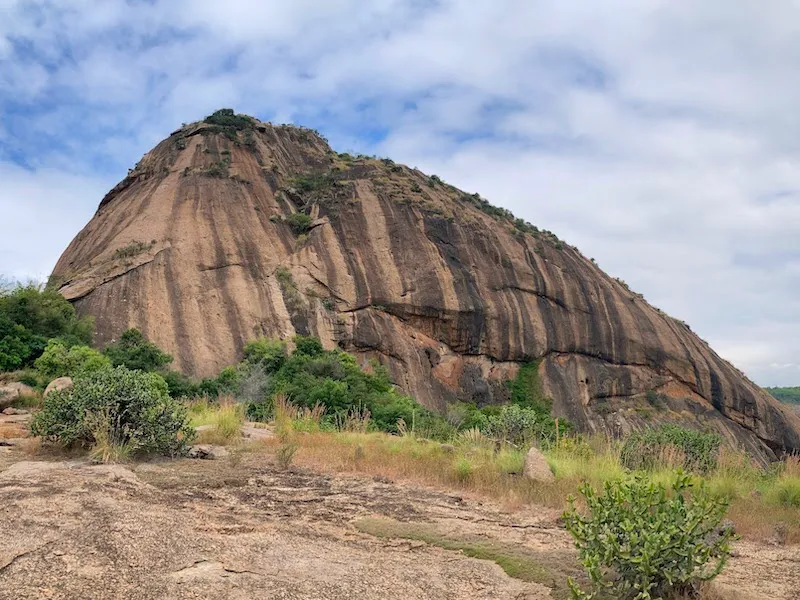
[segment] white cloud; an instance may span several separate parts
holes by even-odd
[[[143,152],[178,125],[225,105],[267,117],[315,124],[346,149],[376,151],[438,174],[471,192],[476,191],[538,225],[554,231],[665,310],[687,321],[716,348],[762,384],[799,384],[800,340],[800,172],[798,158],[800,88],[793,84],[800,64],[800,7],[791,0],[757,3],[741,0],[678,3],[669,1],[493,0],[385,0],[367,3],[351,0],[284,2],[158,0],[147,4],[120,0],[1,1],[0,58],[10,50],[6,38],[29,42],[14,58],[0,63],[0,88],[17,109],[4,117],[0,147],[7,164],[0,163],[0,203],[11,233],[0,257],[0,272],[42,274],[88,217],[104,192]],[[35,173],[8,166],[10,156],[23,156]],[[59,231],[30,245],[30,231]],[[386,139],[377,141],[364,131],[386,130]]]

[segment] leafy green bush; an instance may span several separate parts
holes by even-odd
[[[254,123],[252,119],[245,115],[237,115],[232,108],[224,108],[216,111],[211,115],[205,118],[204,122],[214,126],[210,130],[211,133],[219,133],[234,141],[238,140],[238,131],[245,131],[252,130]]]
[[[245,345],[244,351],[245,360],[253,364],[258,364],[268,373],[273,373],[278,371],[287,360],[288,355],[286,342],[278,340],[273,340],[266,338],[261,338],[250,342]]]
[[[124,366],[131,370],[158,371],[173,361],[173,357],[163,352],[157,345],[148,341],[138,329],[129,329],[123,333],[118,341],[105,347],[104,353],[111,361],[114,366]]]
[[[318,404],[325,407],[326,419],[330,422],[344,419],[353,408],[370,411],[372,426],[383,431],[398,432],[398,421],[402,420],[408,426],[417,426],[429,435],[445,437],[454,431],[442,419],[432,414],[409,397],[398,393],[390,381],[388,374],[380,365],[374,365],[368,370],[363,370],[352,355],[339,350],[326,351],[318,338],[298,336],[294,338],[295,350],[289,355],[284,342],[262,339],[250,342],[245,348],[245,362],[237,367],[224,370],[216,380],[205,380],[200,387],[224,389],[235,397],[244,398],[244,385],[260,371],[268,376],[268,382],[260,388],[267,391],[262,401],[248,402],[248,417],[255,420],[266,420],[272,416],[273,400],[276,395],[283,395],[293,404],[302,408],[312,409]]]
[[[716,468],[718,453],[722,438],[714,433],[706,433],[671,424],[664,424],[657,428],[649,429],[634,433],[627,437],[621,451],[621,459],[624,466],[632,470],[649,469],[659,466],[659,462],[666,448],[671,447],[679,449],[685,456],[683,467],[688,470],[704,473]]]
[[[618,600],[645,600],[684,597],[697,592],[698,584],[716,577],[723,570],[729,555],[732,529],[720,525],[727,509],[727,502],[713,497],[704,487],[693,489],[690,477],[679,471],[669,490],[664,485],[652,482],[640,475],[605,483],[604,493],[598,493],[588,483],[579,488],[586,501],[588,515],[584,516],[575,507],[574,498],[570,498],[570,507],[563,515],[567,530],[574,536],[580,559],[586,569],[593,587],[592,593],[586,594],[570,581],[574,598],[606,598]]]
[[[289,183],[301,193],[307,193],[325,189],[336,185],[336,179],[334,175],[329,172],[324,174],[315,174],[299,176],[291,180]]]
[[[515,404],[511,404],[502,407],[498,415],[489,416],[483,430],[486,435],[502,442],[511,444],[518,447],[528,446],[538,439],[540,427],[539,418],[537,412],[529,408],[524,408]]]
[[[8,288],[0,288],[0,372],[13,370],[29,366],[42,354],[49,340],[57,337],[68,347],[75,345],[90,345],[92,336],[93,324],[90,318],[78,318],[72,305],[54,289],[45,289],[35,283]]]
[[[286,221],[292,231],[295,235],[299,235],[310,230],[313,219],[304,213],[300,212],[295,212],[286,217]]]
[[[195,433],[188,424],[186,410],[182,404],[170,398],[165,381],[159,375],[118,367],[102,370],[77,378],[72,388],[51,392],[44,400],[42,410],[34,415],[31,424],[31,433],[67,446],[90,445],[100,442],[96,435],[98,419],[105,423],[103,434],[126,446],[128,452],[161,454],[173,456],[182,454]]]
[[[86,346],[74,346],[68,349],[60,340],[55,339],[49,342],[44,352],[34,363],[37,370],[49,381],[64,376],[73,377],[98,371],[110,367],[111,363],[110,359],[98,351]]]

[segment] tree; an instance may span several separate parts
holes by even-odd
[[[104,353],[111,361],[114,366],[123,366],[133,370],[140,370],[149,372],[158,371],[173,361],[173,357],[163,351],[155,344],[147,340],[138,329],[129,329],[123,333],[119,340],[105,348]]]
[[[30,365],[43,353],[49,340],[58,338],[67,349],[77,345],[90,345],[92,337],[93,323],[90,318],[79,318],[73,306],[55,290],[43,288],[40,284],[0,286],[0,372],[22,368]]]

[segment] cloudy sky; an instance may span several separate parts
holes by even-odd
[[[223,106],[276,122],[292,122],[320,129],[337,150],[390,156],[484,197],[557,234],[667,312],[686,321],[719,352],[763,385],[800,385],[800,4],[797,0],[595,0],[145,0],[0,0],[0,276],[44,279],[67,244],[91,216],[102,197],[147,150],[183,122],[196,120]]]

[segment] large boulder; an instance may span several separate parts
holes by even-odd
[[[711,430],[767,461],[782,451],[800,451],[800,419],[719,356],[685,324],[664,314],[567,243],[435,178],[390,161],[341,159],[315,132],[244,119],[248,143],[231,144],[225,133],[208,123],[188,125],[152,149],[102,201],[93,218],[64,252],[52,275],[80,315],[94,316],[98,345],[113,343],[131,326],[174,356],[173,367],[192,377],[212,376],[240,359],[246,342],[256,336],[287,339],[295,334],[319,336],[325,347],[355,352],[359,361],[376,360],[389,370],[392,380],[430,409],[445,412],[452,401],[499,404],[509,401],[508,382],[526,365],[536,366],[542,394],[552,398],[554,415],[570,420],[578,431],[617,435],[616,415],[633,430],[664,422]],[[310,218],[301,244],[290,219],[302,208]],[[221,148],[229,153],[219,177],[208,178],[210,170],[219,171]],[[647,397],[665,398],[651,407]]]
[[[528,452],[525,458],[524,465],[524,469],[523,473],[526,478],[539,483],[551,483],[555,481],[555,477],[545,457],[539,449],[532,447]]]
[[[18,382],[11,382],[0,387],[0,411],[10,406],[23,396],[35,396],[36,392],[33,388],[25,384]]]
[[[49,393],[55,391],[59,391],[65,389],[71,388],[73,385],[73,380],[69,377],[60,377],[50,382],[47,387],[44,393],[45,398]]]

